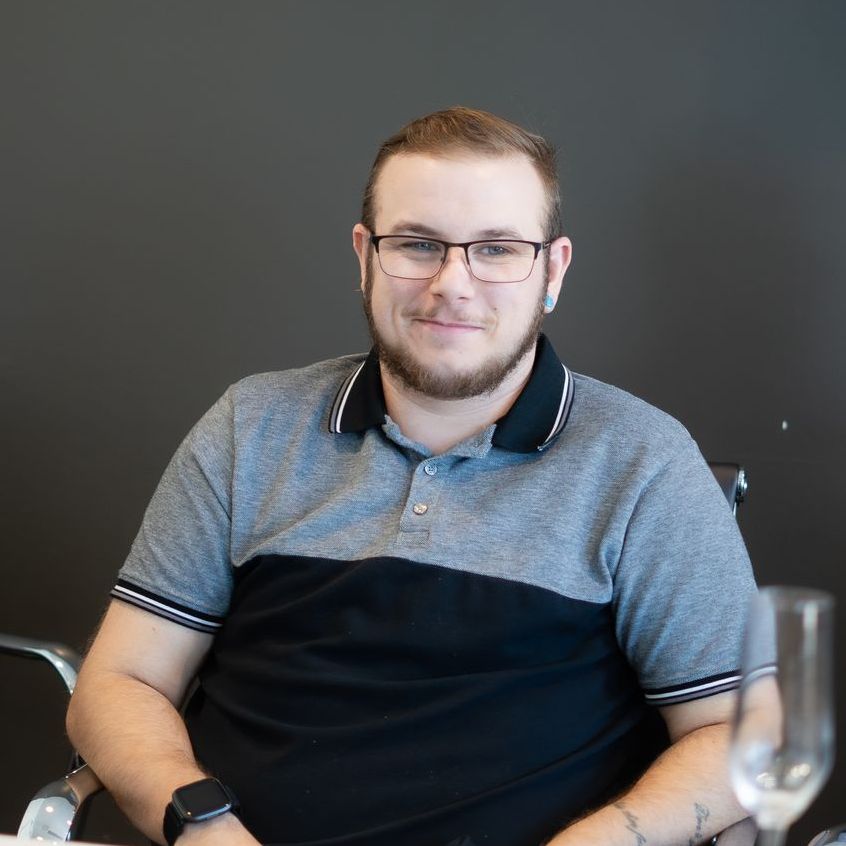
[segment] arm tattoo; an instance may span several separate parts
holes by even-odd
[[[689,839],[688,846],[695,846],[702,841],[702,834],[703,824],[710,816],[710,812],[708,808],[698,803],[695,803],[694,808],[696,816],[696,828],[693,837]]]
[[[623,806],[622,802],[617,802],[612,806],[619,810],[624,816],[626,820],[626,829],[635,835],[635,846],[645,846],[647,839],[639,829],[637,817]]]

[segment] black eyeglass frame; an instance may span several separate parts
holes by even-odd
[[[446,261],[449,249],[453,247],[459,247],[463,249],[467,266],[474,278],[489,284],[511,284],[524,281],[531,275],[539,253],[550,246],[553,241],[538,242],[511,238],[505,239],[483,239],[464,242],[450,242],[439,239],[423,236],[398,233],[386,235],[370,235],[369,240],[379,256],[379,242],[386,238],[414,238],[435,244],[443,245],[444,249],[440,265],[436,271],[429,276],[421,277],[410,277],[398,276],[389,273],[382,268],[382,271],[393,278],[406,279],[413,281],[422,281],[433,278],[441,272]],[[479,244],[495,244],[498,243],[517,243],[529,245],[535,249],[531,267],[526,275],[520,279],[504,282],[481,279],[473,272],[469,254],[469,247]]]

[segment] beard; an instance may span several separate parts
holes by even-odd
[[[368,261],[363,294],[364,310],[373,344],[381,365],[385,367],[408,388],[422,395],[438,400],[457,400],[475,397],[492,392],[513,372],[530,350],[535,348],[544,318],[543,289],[539,295],[538,302],[529,325],[513,347],[499,355],[492,355],[474,372],[438,373],[427,367],[425,363],[419,360],[406,344],[389,342],[377,327],[372,308],[373,266]]]

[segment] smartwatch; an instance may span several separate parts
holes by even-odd
[[[182,834],[186,825],[207,821],[229,812],[238,814],[239,805],[234,795],[228,788],[215,778],[206,778],[177,788],[172,795],[172,800],[166,807],[163,823],[163,833],[168,846],[173,846],[178,837]]]

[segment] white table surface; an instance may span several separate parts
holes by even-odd
[[[29,846],[47,846],[47,844],[58,844],[64,841],[26,840],[19,840],[13,835],[6,835],[0,834],[0,846],[24,846],[25,843]],[[82,846],[87,846],[81,841],[72,841]],[[97,844],[92,845],[97,846]]]

